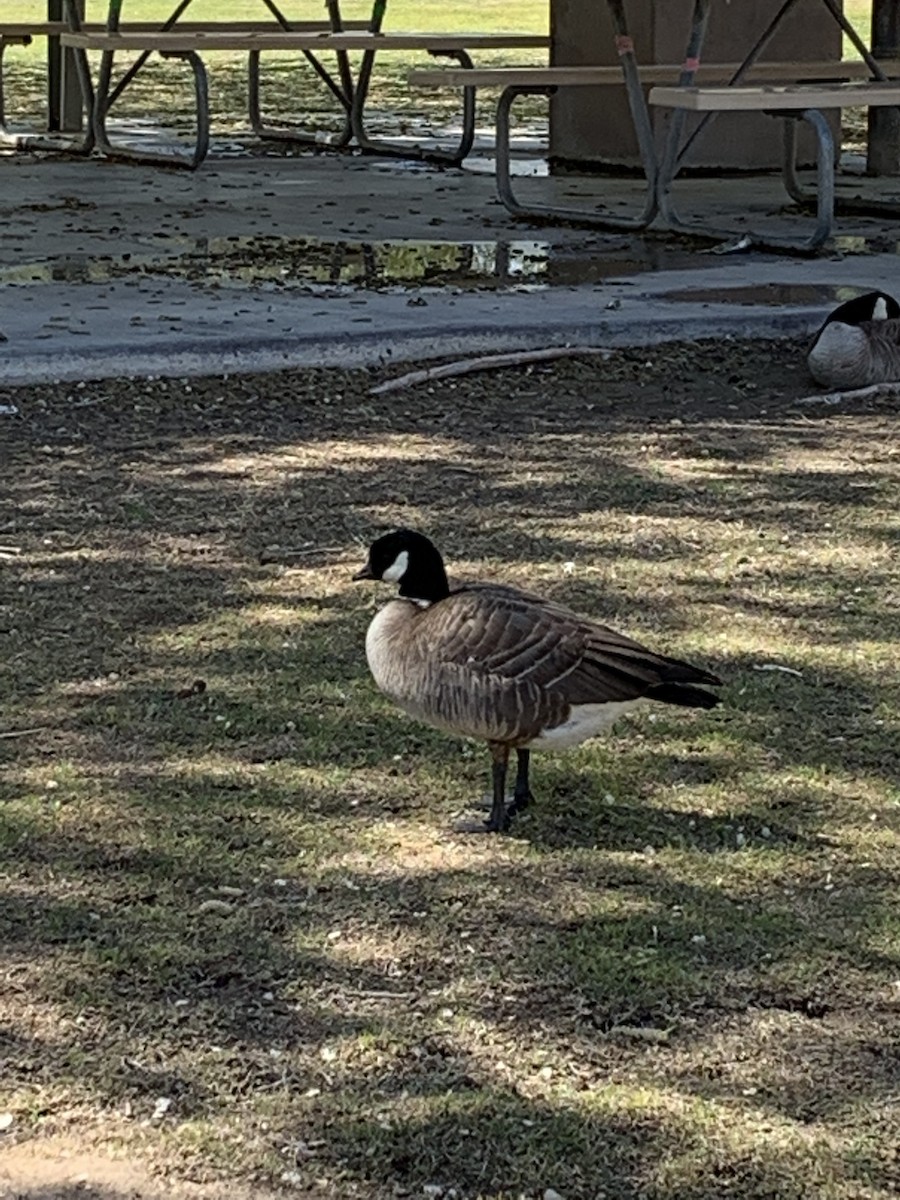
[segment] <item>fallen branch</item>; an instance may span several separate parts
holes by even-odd
[[[356,998],[369,999],[389,999],[393,1000],[398,999],[409,998],[418,995],[413,991],[371,990],[365,990],[347,989],[347,994]]]
[[[772,663],[753,663],[752,669],[765,672],[780,672],[802,678],[802,672],[793,668],[784,665]]]
[[[0,739],[10,739],[38,734],[46,731],[51,727],[37,727],[25,729],[4,731],[0,731]]]
[[[267,565],[273,563],[277,563],[289,558],[300,558],[313,557],[319,555],[331,555],[341,553],[344,547],[325,546],[296,549],[280,548],[261,552],[259,556],[260,565]]]
[[[900,395],[900,381],[873,384],[866,387],[844,391],[838,391],[808,396],[795,401],[799,405],[811,405],[816,404],[831,405],[838,404],[844,401],[856,401],[878,397],[888,398]]]
[[[342,552],[343,547],[337,546],[317,546],[307,548],[293,549],[285,548],[278,551],[279,554],[285,557],[301,557],[314,556],[320,554],[334,554]]]
[[[369,395],[379,395],[413,386],[420,383],[482,371],[557,359],[599,355],[608,358],[613,352],[607,348],[584,346],[560,346],[533,350],[483,356],[471,359],[460,360],[414,371],[374,386],[369,391]]]
[[[651,1044],[662,1045],[667,1044],[670,1040],[670,1030],[658,1028],[623,1025],[615,1025],[608,1032],[608,1036],[646,1042]]]

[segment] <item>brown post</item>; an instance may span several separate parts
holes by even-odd
[[[900,110],[891,107],[869,109],[868,122],[867,169],[870,175],[900,175]],[[872,51],[875,58],[896,58],[900,49],[900,0],[872,0]]]
[[[62,50],[58,37],[50,37],[48,41],[48,130],[52,132],[80,132],[83,125],[83,100],[75,66],[73,50]],[[48,0],[46,18],[50,21],[61,21],[66,17],[64,0]],[[68,0],[74,6],[80,18],[85,18],[85,0]]]
[[[75,61],[75,52],[67,48],[62,55],[61,72],[61,103],[60,110],[62,132],[80,132],[83,126],[84,114],[84,104]],[[85,0],[71,0],[81,21],[85,20]]]

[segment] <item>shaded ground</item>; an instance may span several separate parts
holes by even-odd
[[[325,372],[172,382],[140,380],[0,392],[21,414],[2,418],[6,487],[0,510],[0,686],[2,690],[0,1058],[4,1061],[0,1181],[29,1200],[68,1194],[28,1169],[29,1156],[73,1152],[100,1196],[217,1194],[242,1186],[338,1197],[451,1196],[704,1200],[723,1197],[886,1199],[900,1188],[900,968],[896,901],[898,665],[896,406],[797,407],[808,387],[799,346],[719,343],[476,377],[373,399],[368,374]],[[485,752],[406,721],[375,693],[363,662],[363,631],[384,590],[348,582],[374,532],[402,520],[431,532],[456,570],[529,585],[722,673],[727,705],[716,714],[644,713],[591,747],[536,762],[537,803],[508,837],[470,840],[447,831],[487,783]]]

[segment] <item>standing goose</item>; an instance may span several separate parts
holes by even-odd
[[[842,390],[861,388],[876,384],[900,381],[900,305],[892,296],[880,291],[873,291],[843,303],[830,314],[817,334],[807,359],[810,372],[818,384],[831,389]]]
[[[471,831],[501,831],[532,799],[529,783],[529,750],[573,747],[609,727],[616,718],[645,698],[687,707],[713,708],[719,698],[696,684],[718,685],[721,681],[710,672],[661,655],[561,605],[501,584],[473,583],[450,588],[441,554],[426,536],[408,529],[399,529],[377,539],[370,548],[366,566],[353,577],[399,584],[399,597],[378,610],[366,635],[366,656],[377,686],[411,716],[452,733],[486,741],[493,759],[493,793],[489,819]],[[512,749],[517,751],[517,771],[512,804],[506,808],[505,789],[508,760]]]

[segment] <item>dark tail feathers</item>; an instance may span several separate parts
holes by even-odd
[[[666,682],[649,688],[645,694],[647,698],[664,703],[688,707],[710,709],[720,704],[720,698],[712,693],[690,684]],[[709,676],[709,682],[720,682],[713,676]]]

